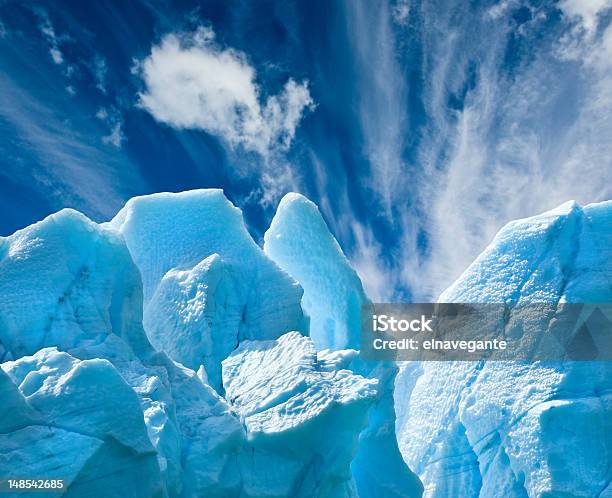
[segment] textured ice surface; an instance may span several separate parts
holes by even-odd
[[[0,341],[13,358],[34,354],[39,349],[46,346],[56,346],[64,351],[82,344],[100,344],[111,334],[119,339],[135,354],[144,354],[152,350],[142,329],[141,320],[142,297],[138,272],[120,235],[101,228],[76,211],[63,210],[0,241]]]
[[[363,290],[361,282],[328,228],[315,204],[299,194],[289,193],[281,200],[277,212],[265,237],[265,252],[300,283],[304,290],[303,305],[311,320],[311,335],[317,347],[325,350],[322,355],[326,362],[346,361],[347,353],[335,356],[327,351],[348,348],[358,348],[360,340],[361,306],[369,302]],[[391,363],[362,362],[357,358],[348,366],[357,373],[376,380],[378,388],[377,398],[368,415],[368,425],[360,435],[358,451],[352,463],[352,471],[359,494],[362,498],[379,496],[390,497],[420,496],[422,487],[418,479],[406,466],[397,447],[393,393],[397,367]]]
[[[249,442],[254,448],[254,454],[244,456],[249,462],[249,466],[261,467],[271,457],[275,467],[269,470],[282,485],[279,491],[281,496],[353,496],[350,465],[357,446],[358,434],[366,423],[366,412],[377,396],[377,381],[364,378],[345,369],[335,369],[334,362],[322,362],[323,371],[320,367],[312,340],[292,331],[275,341],[244,341],[234,353],[223,362],[223,381],[227,398],[245,425]],[[268,480],[263,488],[271,486]]]
[[[99,225],[73,210],[64,210],[7,238],[0,238],[0,456],[0,476],[63,477],[69,486],[67,496],[277,497],[292,496],[348,497],[389,496],[384,488],[366,490],[363,484],[377,482],[365,473],[364,447],[376,461],[371,467],[384,473],[393,463],[375,444],[392,441],[397,454],[390,391],[395,373],[391,368],[360,366],[356,350],[320,351],[303,334],[309,325],[300,308],[302,288],[257,248],[246,232],[239,212],[217,191],[154,196],[131,201],[112,223]],[[145,321],[152,346],[142,325],[143,303],[141,273],[151,284]],[[227,357],[224,376],[227,402],[208,383],[221,391],[221,360]],[[400,489],[407,469],[402,465],[392,487]],[[188,365],[191,369],[169,359],[166,353]],[[399,496],[414,496],[412,488]]]
[[[7,476],[28,478],[52,475],[63,478],[68,490],[66,496],[93,495],[119,495],[127,492],[132,496],[160,496],[164,490],[155,450],[148,437],[138,397],[109,362],[101,359],[80,360],[51,348],[41,350],[34,355],[3,364],[0,373],[0,391],[8,395],[9,407],[1,414],[2,425],[11,420],[12,427],[3,427],[0,436],[0,467]],[[125,490],[124,485],[134,475],[147,475],[147,479]]]
[[[408,363],[398,378],[396,392],[400,446],[405,459],[424,482],[425,496],[442,497],[610,496],[612,475],[612,364],[608,362],[520,363],[477,362],[435,363]],[[612,202],[581,207],[570,201],[552,211],[531,218],[511,222],[502,229],[488,248],[440,298],[440,302],[548,303],[612,302]]]
[[[363,362],[358,358],[359,306],[367,301],[361,285],[314,205],[295,193],[284,198],[266,239],[266,249],[277,265],[260,250],[247,233],[240,214],[219,191],[199,191],[182,194],[160,194],[131,200],[110,224],[98,225],[73,210],[65,210],[0,241],[0,476],[61,476],[69,485],[67,496],[278,497],[418,497],[422,487],[400,457],[395,434],[395,408],[403,456],[424,481],[426,496],[609,496],[612,464],[612,367],[607,363],[412,363],[405,366],[393,400],[396,367],[388,363]],[[611,302],[612,202],[582,207],[569,203],[547,214],[511,223],[440,300],[463,302]],[[308,322],[300,308],[301,293],[312,320],[314,339],[307,338]],[[145,335],[141,275],[146,289]]]
[[[310,334],[318,349],[342,349],[359,347],[361,306],[367,301],[361,282],[349,263],[336,240],[330,232],[316,205],[299,194],[289,193],[281,201],[270,227],[265,235],[264,250],[280,267],[284,269],[300,283],[304,289],[302,305],[310,317]]]
[[[242,339],[274,339],[291,329],[307,333],[308,325],[300,305],[302,290],[299,284],[276,266],[255,243],[245,228],[241,212],[227,200],[222,191],[210,189],[177,193],[161,193],[131,199],[108,225],[120,231],[142,276],[145,306],[144,324],[153,345],[165,349],[171,358],[196,371],[202,363],[213,388],[220,388],[220,362]]]
[[[0,476],[23,473],[52,450],[58,465],[74,465],[74,472],[89,474],[86,458],[75,458],[71,445],[87,447],[93,456],[108,451],[107,458],[119,462],[132,447],[111,434],[119,446],[96,448],[98,435],[93,430],[113,421],[111,397],[114,393],[117,404],[125,403],[118,379],[119,374],[140,404],[139,419],[144,421],[151,447],[157,451],[156,460],[165,491],[174,496],[215,489],[218,496],[240,487],[239,470],[236,463],[236,453],[244,447],[244,430],[223,400],[191,371],[177,365],[151,347],[142,328],[142,297],[139,273],[120,235],[94,223],[75,211],[65,210],[0,241],[0,339],[8,357],[18,361],[5,364],[39,413],[49,408],[49,419],[61,424],[56,430],[43,415],[42,424],[51,427],[40,442],[23,450],[20,458],[0,461]],[[135,466],[131,474],[133,483],[127,486],[120,472],[113,472],[106,484],[126,487],[125,492],[139,496],[133,476],[139,474]],[[25,427],[20,434],[27,440],[37,441],[41,429]],[[71,356],[36,352],[45,347],[55,347]],[[98,399],[93,385],[100,389],[108,387],[106,400]],[[75,380],[66,393],[61,391],[62,381]],[[60,412],[74,403],[73,418]],[[14,445],[15,437],[5,436],[5,444]],[[151,471],[152,481],[155,485],[155,473]],[[43,387],[32,396],[40,383]],[[87,430],[87,420],[94,425]],[[36,354],[33,360],[23,357]],[[50,378],[50,369],[57,372]],[[91,363],[77,361],[92,359]]]
[[[244,306],[230,273],[218,254],[213,254],[203,260],[190,270],[171,270],[166,273],[159,284],[147,308],[143,322],[148,336],[155,347],[192,369],[203,368],[208,382],[217,389],[221,386],[221,360],[227,357],[238,343],[237,331],[241,320]]]

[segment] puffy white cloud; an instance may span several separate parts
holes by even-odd
[[[146,88],[140,95],[140,105],[157,120],[177,128],[200,129],[222,138],[232,147],[240,146],[247,150],[266,156],[274,149],[287,149],[293,140],[296,129],[306,109],[314,106],[306,82],[301,84],[289,79],[280,93],[263,99],[261,90],[256,81],[256,72],[243,53],[229,48],[222,49],[214,42],[214,34],[211,29],[202,28],[188,35],[167,34],[141,63],[139,69]]]

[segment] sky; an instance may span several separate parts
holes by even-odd
[[[155,192],[220,187],[243,212],[250,231],[260,243],[280,198],[289,191],[301,192],[315,202],[363,281],[369,296],[376,301],[425,301],[434,299],[479,255],[506,222],[548,210],[571,198],[583,204],[612,199],[612,0],[564,0],[552,3],[505,0],[488,2],[383,0],[233,1],[175,1],[23,2],[0,0],[0,235],[6,236],[64,207],[76,208],[98,222],[110,219],[130,197]]]

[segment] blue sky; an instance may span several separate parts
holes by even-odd
[[[504,222],[547,210],[571,198],[586,203],[612,198],[612,0],[566,0],[559,2],[426,2],[369,0],[221,2],[0,2],[0,235],[7,235],[65,206],[75,207],[97,221],[108,220],[132,195],[218,186],[242,208],[253,236],[260,239],[282,194],[298,190],[316,202],[375,300],[435,298],[484,248]]]

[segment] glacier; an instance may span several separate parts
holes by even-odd
[[[3,364],[0,377],[4,400],[9,401],[0,411],[3,428],[0,438],[0,467],[12,477],[55,476],[67,479],[70,483],[68,496],[93,495],[120,495],[123,491],[123,483],[135,475],[149,475],[139,491],[139,496],[160,496],[162,489],[161,474],[155,450],[148,437],[138,397],[108,360],[100,359],[80,360],[55,348],[45,348],[30,356]],[[4,424],[12,419],[13,423],[8,427]]]
[[[314,204],[300,194],[285,195],[259,248],[247,231],[240,211],[218,189],[134,197],[111,221],[99,224],[68,208],[0,240],[0,477],[62,477],[67,487],[50,496],[209,497],[288,497],[375,498],[382,497],[611,496],[611,366],[605,362],[412,362],[403,365],[359,358],[361,307],[370,302],[357,275]],[[611,302],[612,202],[583,206],[570,202],[548,213],[509,223],[475,262],[440,298],[440,302],[592,302]]]
[[[249,458],[248,467],[256,478],[244,491],[253,496],[269,496],[272,489],[278,489],[274,496],[310,497],[315,496],[344,497],[358,497],[351,472],[351,462],[356,451],[359,433],[367,424],[367,412],[377,396],[376,380],[367,379],[344,368],[342,362],[319,359],[312,340],[292,331],[273,341],[244,341],[223,363],[223,381],[227,397],[246,427],[248,440],[254,451]]]
[[[374,488],[366,492],[363,465],[355,464],[376,441],[395,442],[391,389],[395,370],[385,367],[383,374],[358,364],[358,352],[351,348],[318,349],[309,335],[310,319],[302,304],[303,287],[258,247],[247,232],[240,212],[216,189],[173,194],[159,194],[131,199],[112,221],[98,225],[74,210],[65,209],[0,241],[0,390],[4,396],[0,442],[0,475],[15,477],[62,476],[67,487],[61,496],[279,497],[286,496],[358,497],[381,496]],[[420,496],[420,484],[399,457],[393,468],[415,479],[410,490],[395,489],[397,496]],[[334,273],[352,272],[345,258]],[[350,317],[338,319],[339,326],[346,326]],[[331,316],[341,317],[343,313],[330,308]],[[352,290],[362,293],[360,282]]]
[[[612,363],[606,362],[413,362],[405,364],[398,378],[395,395],[400,448],[408,464],[421,477],[426,497],[495,497],[612,496]],[[568,202],[551,211],[506,225],[487,248],[451,287],[441,294],[438,302],[483,303],[556,303],[561,310],[563,303],[612,303],[612,202],[580,206],[574,202]]]
[[[0,254],[0,341],[5,351],[2,369],[8,373],[15,372],[12,380],[26,400],[26,407],[38,414],[36,420],[20,429],[24,438],[39,426],[65,431],[49,440],[59,454],[71,445],[72,437],[89,436],[103,441],[118,440],[118,449],[90,449],[93,458],[102,451],[122,457],[124,452],[144,451],[126,444],[113,433],[95,433],[85,429],[96,410],[100,410],[95,419],[116,423],[112,410],[113,404],[135,405],[123,396],[128,390],[139,399],[135,416],[146,426],[147,436],[155,452],[158,477],[155,487],[170,496],[188,495],[214,488],[217,496],[226,495],[239,487],[239,470],[234,461],[245,439],[243,427],[223,399],[191,371],[158,352],[150,344],[142,326],[142,291],[140,275],[120,234],[95,223],[74,210],[63,210],[2,240]],[[57,407],[80,401],[67,399],[58,382],[68,381],[73,376],[83,403],[70,420],[61,420]],[[77,486],[79,476],[87,472],[89,458],[73,458],[67,451],[54,468],[58,475],[70,477],[70,467]],[[96,403],[94,386],[106,382],[111,375],[122,378],[128,387],[112,389]],[[25,459],[23,468],[15,467],[9,458],[0,469],[2,475],[32,475],[36,469]],[[102,490],[125,486],[125,479],[116,472],[105,473],[99,482]],[[129,488],[133,496],[156,496],[133,483]],[[30,456],[32,465],[49,451],[44,446]],[[104,362],[71,368],[72,358],[85,361]],[[4,441],[9,446],[19,440],[19,434],[4,434]],[[56,395],[55,408],[46,413],[38,407],[50,402]],[[55,348],[66,357],[40,353],[47,348]],[[40,403],[33,403],[34,389],[40,384]],[[53,368],[59,373],[52,377],[44,377]],[[155,484],[155,471],[147,472]],[[83,445],[91,445],[97,441],[84,441]]]
[[[318,349],[359,349],[359,343],[362,306],[368,301],[357,273],[353,270],[338,243],[330,232],[316,205],[298,193],[289,193],[282,198],[269,228],[264,236],[264,252],[274,261],[298,281],[304,289],[302,304],[304,309],[310,316],[310,334]]]
[[[230,203],[220,189],[210,189],[178,193],[160,193],[131,199],[107,225],[122,235],[132,257],[142,276],[144,307],[144,324],[153,346],[168,352],[171,358],[192,369],[198,369],[201,363],[212,386],[219,390],[221,386],[221,360],[244,339],[274,339],[286,332],[297,330],[305,334],[308,330],[308,321],[301,308],[302,290],[298,283],[277,267],[256,244],[245,227],[241,211]]]
[[[268,255],[301,284],[304,290],[302,305],[311,317],[311,336],[318,348],[324,351],[337,351],[345,348],[358,349],[360,344],[362,307],[369,302],[359,278],[328,228],[316,205],[300,194],[288,193],[280,202],[269,229],[264,236],[264,251]],[[378,381],[378,394],[376,402],[369,412],[369,426],[360,434],[359,449],[351,466],[360,496],[382,496],[387,497],[420,496],[422,492],[421,482],[406,466],[399,451],[395,430],[395,416],[393,395],[397,366],[389,362],[363,362],[357,356],[350,365],[355,371]]]

